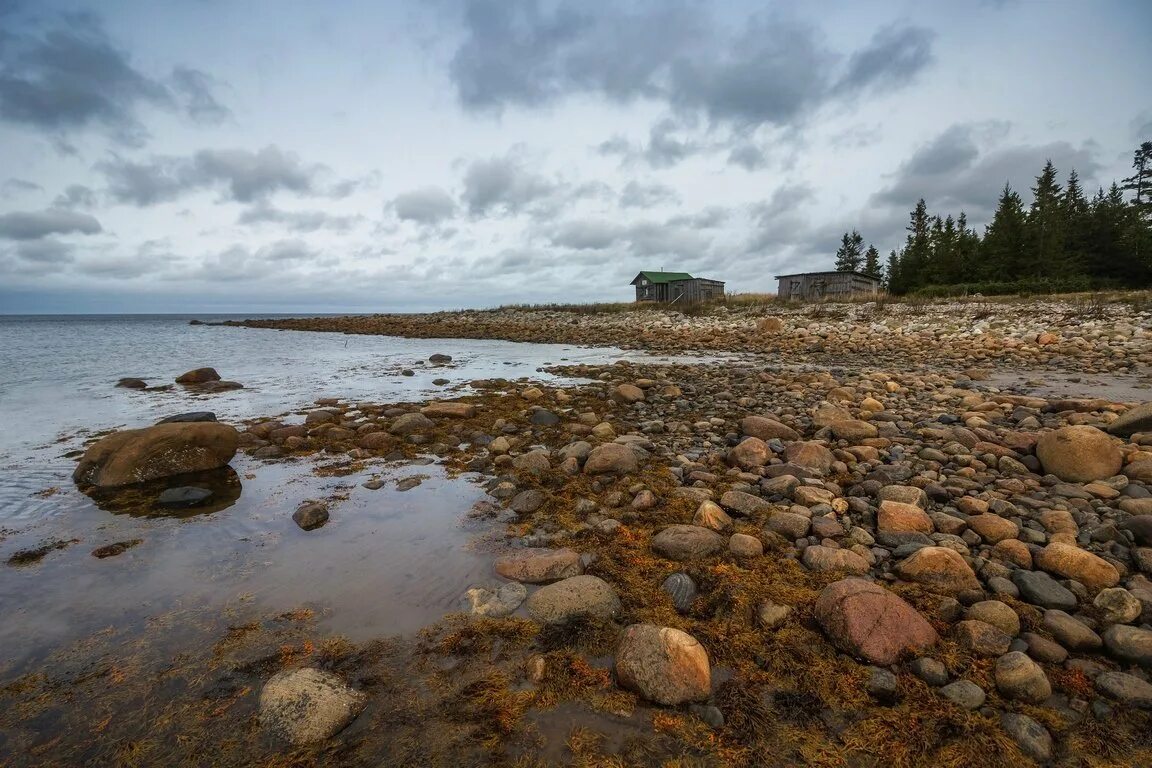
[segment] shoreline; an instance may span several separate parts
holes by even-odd
[[[496,381],[437,410],[421,404],[316,403],[302,426],[258,418],[241,425],[241,446],[251,459],[351,474],[387,461],[431,456],[449,474],[477,476],[490,498],[477,512],[505,530],[511,550],[530,557],[503,567],[524,577],[529,602],[551,583],[592,576],[610,587],[620,606],[607,614],[578,613],[571,623],[543,620],[520,607],[508,618],[447,618],[414,637],[356,644],[315,634],[311,616],[266,617],[215,639],[214,652],[186,664],[197,681],[173,696],[159,686],[121,693],[90,680],[21,678],[2,689],[13,737],[0,751],[41,747],[43,756],[110,754],[108,743],[138,742],[139,759],[191,762],[206,748],[215,765],[262,761],[280,754],[308,762],[464,764],[499,761],[604,763],[615,749],[641,763],[691,754],[705,764],[830,764],[869,756],[887,765],[1022,764],[1036,744],[1014,731],[1023,715],[1047,733],[1059,758],[1095,753],[1134,765],[1152,756],[1142,738],[1152,721],[1136,699],[1122,699],[1106,680],[1144,680],[1143,663],[1108,643],[1072,642],[1066,622],[1017,585],[1018,572],[1052,575],[1076,601],[1070,609],[1097,638],[1110,626],[1147,627],[1152,609],[1152,550],[1133,543],[1124,526],[1142,511],[1152,434],[1108,438],[1130,472],[1090,481],[1053,481],[1036,452],[1039,437],[1070,425],[1108,428],[1130,408],[1103,398],[1042,398],[1004,392],[986,382],[988,359],[959,344],[907,359],[903,367],[860,363],[883,332],[869,326],[860,351],[833,370],[789,370],[772,357],[718,364],[634,362],[549,369],[590,383],[562,386]],[[325,669],[368,696],[367,708],[335,737],[289,751],[261,727],[259,693],[275,672],[305,667]],[[827,626],[817,607],[823,592],[850,574],[866,577],[911,607],[938,636],[933,644],[886,664]],[[711,673],[708,693],[671,707],[655,706],[649,684],[622,686],[613,664],[624,628],[639,623],[682,630],[704,646]],[[789,316],[778,330],[756,330],[765,317],[686,318],[643,340],[658,346],[673,334],[746,353],[758,346],[817,359],[861,321],[851,312],[843,318]],[[1148,331],[1118,336],[1128,316],[1073,330],[1050,342],[995,343],[994,368],[1011,359],[1051,368],[1147,375]],[[61,691],[104,712],[166,695],[179,716],[137,724],[116,720],[99,732],[96,714],[69,712],[79,725],[62,746],[35,739],[22,720],[44,717]],[[1099,602],[1099,562],[1073,578],[1043,558],[1053,544],[1071,545],[1104,563],[1141,612],[1120,623]],[[1050,696],[1023,695],[996,671],[1020,645],[1049,686]],[[516,311],[501,317],[505,333],[553,333],[572,317],[548,314],[529,332]],[[963,679],[982,690],[982,702],[971,708],[941,691]],[[592,322],[569,333],[595,339],[627,330],[622,324]],[[589,471],[589,455],[601,446],[615,446],[613,471]],[[999,338],[1025,340],[1042,321],[1022,319]],[[183,746],[169,739],[192,720],[196,736]],[[925,348],[942,340],[918,332],[905,334]],[[432,320],[408,331],[448,327]],[[494,574],[485,587],[513,583]]]

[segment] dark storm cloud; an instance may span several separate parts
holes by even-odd
[[[96,204],[96,196],[94,191],[88,187],[83,185],[74,184],[68,186],[53,202],[53,207],[66,209],[81,208],[93,208]]]
[[[902,86],[931,62],[932,35],[916,27],[889,27],[878,32],[868,45],[852,54],[844,71],[838,73],[839,54],[825,46],[817,29],[780,13],[748,18],[735,34],[719,28],[703,6],[681,2],[641,3],[626,7],[566,0],[548,8],[533,0],[473,0],[465,5],[465,35],[449,70],[461,104],[469,110],[498,112],[508,106],[539,107],[573,93],[591,93],[622,102],[644,99],[662,101],[680,113],[707,116],[713,124],[744,126],[796,124],[820,105],[835,98],[849,98],[868,89],[877,90]]]
[[[931,46],[935,36],[933,32],[924,28],[908,26],[890,26],[877,31],[868,45],[851,55],[847,71],[837,83],[834,90],[841,92],[859,92],[872,88],[878,89],[899,87],[907,83],[932,62]]]
[[[456,203],[448,193],[439,187],[424,187],[400,194],[392,200],[391,206],[399,219],[434,226],[455,216],[457,208]]]
[[[624,208],[649,208],[666,203],[679,203],[679,196],[675,189],[667,185],[659,183],[641,183],[633,179],[627,183],[621,192],[619,200],[619,205]]]
[[[339,216],[316,210],[290,211],[277,208],[266,203],[258,203],[244,210],[237,219],[237,224],[248,225],[273,224],[298,232],[311,232],[324,229],[340,232],[347,232],[363,219],[359,216]]]
[[[559,184],[527,168],[524,162],[511,153],[505,156],[473,161],[465,171],[463,181],[463,200],[470,214],[477,216],[496,212],[519,213],[535,203],[548,199],[560,191]]]
[[[207,149],[198,151],[190,158],[165,156],[155,157],[145,162],[135,162],[118,157],[97,164],[97,168],[106,176],[111,194],[117,201],[143,207],[173,200],[192,191],[208,188],[221,188],[225,199],[243,203],[261,202],[277,192],[285,191],[304,196],[339,196],[344,194],[339,184],[332,190],[321,189],[320,178],[328,169],[324,165],[304,163],[296,154],[282,150],[273,144],[255,152],[241,149]]]
[[[227,112],[211,93],[212,78],[195,70],[177,67],[170,80],[178,96],[163,82],[137,69],[128,55],[108,38],[98,18],[89,12],[64,15],[45,31],[29,27],[10,31],[0,47],[0,120],[46,132],[59,138],[84,128],[99,127],[123,145],[139,146],[149,136],[137,113],[143,106],[178,109],[183,101],[189,114],[198,120]],[[61,140],[61,148],[69,146]]]
[[[1076,169],[1086,187],[1091,187],[1102,167],[1093,144],[1076,147],[1064,140],[1040,145],[990,146],[989,135],[995,139],[1003,136],[1006,130],[1003,124],[962,124],[950,128],[917,150],[892,174],[890,183],[872,196],[871,203],[909,210],[923,197],[933,213],[958,215],[964,209],[973,223],[986,223],[996,203],[1000,191],[1007,182],[1028,202],[1031,188],[1047,159],[1051,159],[1064,180],[1070,170]]]
[[[57,234],[96,234],[102,231],[99,221],[90,215],[59,209],[49,209],[41,211],[15,212],[0,215],[0,238],[16,240],[36,240]]]

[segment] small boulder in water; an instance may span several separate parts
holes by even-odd
[[[178,414],[164,418],[158,421],[157,424],[195,422],[216,422],[217,420],[215,413],[208,411],[191,412]]]
[[[189,370],[175,379],[176,383],[183,384],[203,384],[207,382],[221,380],[221,377],[214,368],[208,367]]]
[[[141,379],[128,377],[130,378],[121,378],[115,386],[119,388],[138,389],[143,389],[147,388],[147,383]]]
[[[110,487],[129,485],[180,474],[217,469],[228,464],[238,449],[240,434],[230,425],[210,423],[171,423],[113,433],[89,446],[73,474],[73,479],[77,484]]]
[[[351,689],[333,674],[312,668],[280,671],[266,683],[259,700],[259,718],[262,725],[276,735],[294,744],[305,744],[325,740],[345,728],[363,709],[367,701],[365,694]]]
[[[321,527],[329,521],[329,514],[327,505],[321,502],[308,501],[302,504],[292,516],[294,521],[302,530],[309,531]]]
[[[446,364],[452,362],[452,356],[440,353],[432,354],[428,359],[430,363],[437,364]]]

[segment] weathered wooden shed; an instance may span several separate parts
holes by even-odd
[[[842,298],[858,295],[875,295],[882,292],[881,278],[861,272],[831,271],[823,272],[802,273],[775,276],[779,282],[777,296],[782,299],[805,301]]]
[[[636,288],[636,302],[685,303],[713,300],[724,296],[725,282],[706,278],[696,278],[687,273],[652,271],[641,271],[631,283]]]

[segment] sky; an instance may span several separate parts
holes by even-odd
[[[922,196],[933,214],[961,213],[981,232],[1006,181],[1025,197],[1048,158],[1064,177],[1074,167],[1089,190],[1129,175],[1133,149],[1151,137],[1152,5],[1144,0],[951,2],[827,0],[806,3],[589,0],[429,0],[322,3],[287,0],[103,0],[97,3],[0,0],[0,313],[421,311],[531,303],[631,300],[630,281],[641,269],[679,271],[726,281],[729,293],[774,291],[776,273],[830,269],[841,233],[854,227],[884,255],[902,243],[909,212]]]

